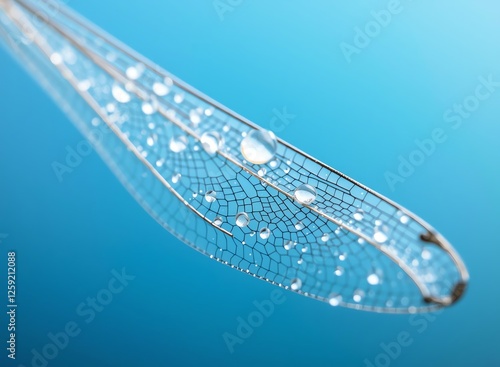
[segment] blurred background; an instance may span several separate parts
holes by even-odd
[[[384,315],[336,308],[284,291],[283,302],[248,336],[230,348],[222,336],[227,333],[237,336],[239,317],[246,320],[256,309],[254,301],[269,300],[274,287],[203,257],[167,233],[132,199],[95,152],[83,157],[78,166],[58,180],[52,163],[65,161],[69,149],[75,149],[84,138],[29,75],[2,49],[0,55],[0,238],[1,284],[6,284],[7,251],[16,250],[18,275],[17,360],[9,361],[5,347],[0,355],[2,365],[21,366],[283,366],[500,366],[498,292],[500,242],[495,229],[500,217],[500,142],[500,49],[498,45],[500,5],[494,1],[365,1],[343,2],[294,0],[252,1],[223,0],[71,1],[68,5],[162,67],[266,129],[281,115],[288,114],[277,134],[295,146],[409,208],[441,231],[462,255],[471,273],[471,287],[458,305],[432,316]],[[410,174],[400,175],[399,163],[420,148],[415,140],[429,139],[437,127],[447,136]],[[96,297],[123,268],[129,277],[126,286],[107,304],[90,313],[89,298]],[[67,326],[77,324],[79,333],[54,351],[47,347]],[[2,310],[0,334],[7,341],[7,317]],[[481,99],[474,97],[482,87]],[[43,358],[44,351],[55,358]]]

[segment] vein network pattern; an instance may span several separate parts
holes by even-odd
[[[200,93],[128,48],[59,3],[45,0],[0,0],[0,33],[8,48],[53,96],[140,204],[163,226],[184,242],[210,258],[280,287],[338,306],[383,312],[412,312],[433,310],[453,303],[463,294],[469,275],[460,258],[447,241],[425,222],[400,206],[300,151]]]

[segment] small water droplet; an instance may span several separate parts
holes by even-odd
[[[212,203],[216,201],[216,197],[217,193],[213,190],[210,190],[205,193],[205,199],[208,203]]]
[[[195,110],[191,110],[189,114],[190,121],[195,125],[198,125],[201,121],[201,117],[199,113]]]
[[[297,278],[293,278],[295,279],[292,279],[291,284],[290,286],[291,290],[300,290],[302,286],[302,282],[301,279]]]
[[[353,296],[353,300],[357,303],[361,302],[362,300],[365,295],[364,291],[360,290],[355,290]]]
[[[339,305],[340,304],[342,300],[342,296],[337,294],[330,294],[329,299],[328,301],[330,305],[335,307]]]
[[[186,149],[188,145],[188,141],[186,136],[180,135],[182,136],[175,136],[170,139],[169,146],[170,150],[176,153],[182,152]]]
[[[361,221],[364,217],[364,211],[362,209],[358,209],[353,215],[353,218],[358,221]]]
[[[347,257],[347,254],[344,253],[339,255],[339,260],[341,261],[345,261]]]
[[[300,230],[304,229],[305,226],[304,225],[301,221],[297,221],[299,222],[296,222],[295,227],[296,230]]]
[[[337,266],[334,272],[335,275],[338,276],[342,276],[344,273],[344,268],[340,266]]]
[[[373,273],[374,274],[370,274],[367,278],[368,283],[371,285],[378,285],[380,281],[379,276],[377,274]]]
[[[295,243],[293,241],[289,240],[284,242],[284,249],[288,251],[288,250],[292,249],[295,245]]]
[[[216,132],[207,132],[203,133],[200,140],[203,147],[206,152],[212,155],[213,155],[219,150],[222,145],[222,139],[220,135]]]
[[[159,96],[164,96],[168,94],[169,92],[169,88],[164,84],[159,82],[155,82],[153,85],[153,89],[152,87],[154,93]]]
[[[205,116],[209,117],[213,115],[214,109],[212,108],[206,108],[204,111]]]
[[[316,198],[316,189],[310,185],[306,184],[302,184],[296,188],[294,192],[294,196],[297,201],[302,204],[308,205],[312,203]]]
[[[427,249],[423,249],[421,255],[424,260],[429,260],[433,257],[432,256],[431,252]]]
[[[179,104],[183,102],[184,100],[184,95],[179,93],[178,93],[176,94],[175,94],[174,98],[174,102]]]
[[[326,233],[322,235],[321,239],[323,242],[327,242],[329,240],[330,236],[328,233]]]
[[[126,103],[130,102],[131,98],[128,92],[123,89],[122,87],[115,83],[112,87],[112,94],[116,101],[120,102],[121,103]]]
[[[405,215],[401,215],[400,220],[401,223],[403,224],[407,224],[409,221],[409,217]]]
[[[81,81],[80,81],[77,86],[80,91],[85,91],[89,90],[92,84],[90,80],[86,79]]]
[[[158,167],[162,167],[164,163],[163,159],[158,159],[156,162],[156,166]]]
[[[55,65],[60,65],[63,61],[62,55],[60,53],[54,52],[50,57],[50,61]]]
[[[272,168],[276,168],[278,164],[279,163],[275,160],[272,160],[269,164],[270,167]]]
[[[216,217],[213,222],[214,225],[217,226],[221,226],[223,222],[222,218],[220,217]]]
[[[239,212],[241,213],[236,214],[235,218],[235,222],[237,226],[242,227],[242,228],[248,226],[250,219],[247,213],[243,212]]]
[[[142,74],[143,70],[143,67],[138,65],[137,67],[135,66],[131,66],[126,69],[126,75],[129,79],[134,80],[138,79]]]
[[[261,230],[259,234],[259,236],[263,239],[268,239],[270,236],[271,232],[269,228],[266,227],[262,229]]]
[[[143,101],[142,104],[141,109],[143,113],[147,115],[151,115],[157,111],[158,107],[156,103],[152,101]]]
[[[381,244],[386,242],[388,240],[388,236],[389,230],[387,226],[379,225],[374,228],[374,231],[373,238],[376,242]]]
[[[241,152],[244,158],[251,163],[256,164],[265,164],[274,158],[277,148],[277,140],[275,136],[272,132],[265,130],[253,130],[248,132],[241,142],[240,147]]]
[[[177,173],[173,175],[172,178],[172,183],[176,184],[177,183],[178,183],[181,177],[181,174],[179,173]]]
[[[267,172],[268,171],[264,168],[262,168],[258,170],[258,175],[261,177],[265,176]]]
[[[304,261],[301,257],[297,262],[297,264],[301,265]]]
[[[157,136],[153,134],[154,135],[150,135],[147,139],[146,142],[148,146],[153,146],[155,143],[157,139]]]

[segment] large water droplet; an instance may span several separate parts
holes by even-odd
[[[259,234],[259,236],[263,239],[268,239],[271,233],[270,229],[266,227],[262,229],[261,230]]]
[[[316,198],[316,189],[310,185],[306,184],[302,184],[295,189],[294,196],[295,198],[299,203],[307,205],[312,203]]]
[[[206,152],[212,155],[214,155],[219,149],[222,145],[222,139],[220,135],[216,132],[207,132],[203,133],[200,140],[203,147]]]
[[[208,203],[212,203],[216,201],[216,197],[217,193],[213,190],[208,190],[205,195],[205,199]]]
[[[292,279],[290,287],[293,290],[298,290],[302,287],[302,283],[301,279],[297,278],[293,278],[295,279]]]
[[[128,92],[123,89],[120,85],[116,84],[115,83],[112,87],[112,94],[116,101],[120,102],[121,103],[126,103],[130,102],[131,98]]]
[[[175,136],[170,139],[169,146],[170,150],[176,153],[182,152],[183,151],[187,148],[188,142],[187,137],[182,135],[180,136]]]
[[[255,164],[265,164],[274,158],[277,148],[277,140],[275,136],[272,132],[265,130],[253,130],[246,134],[246,135],[242,141],[240,147],[243,157],[249,162]]]
[[[239,212],[241,213],[236,214],[235,218],[235,222],[237,226],[241,227],[245,227],[249,225],[250,219],[247,213],[243,212]]]
[[[374,274],[370,274],[367,278],[368,283],[371,285],[378,285],[380,281],[379,276],[377,274],[373,273]]]
[[[358,209],[358,211],[357,209],[355,213],[354,211],[353,217],[355,220],[360,221],[364,218],[364,211],[362,209]]]

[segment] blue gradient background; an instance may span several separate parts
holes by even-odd
[[[394,341],[400,332],[409,332],[413,341],[390,366],[500,366],[498,292],[500,244],[496,229],[499,219],[500,89],[455,131],[443,119],[443,112],[475,91],[478,77],[493,74],[500,81],[500,49],[498,45],[500,5],[495,1],[401,1],[403,9],[369,46],[347,64],[338,44],[353,41],[354,29],[371,19],[370,11],[386,8],[387,1],[342,2],[273,0],[245,1],[220,20],[210,0],[159,1],[70,1],[72,7],[144,55],[227,106],[267,128],[274,108],[285,107],[297,117],[279,135],[294,145],[411,209],[439,229],[463,256],[471,273],[471,286],[463,301],[427,322],[424,332],[407,316],[382,315],[336,308],[286,292],[286,301],[231,355],[221,336],[226,331],[235,333],[238,316],[247,317],[254,308],[252,301],[268,299],[274,287],[219,264],[196,253],[165,231],[137,205],[94,152],[59,184],[50,164],[65,160],[65,146],[75,147],[83,138],[49,98],[5,52],[0,53],[0,232],[10,234],[0,245],[0,269],[4,270],[8,249],[18,251],[18,361],[7,361],[4,341],[7,320],[2,310],[0,361],[5,366],[31,365],[31,348],[39,350],[48,342],[47,333],[61,331],[68,321],[77,321],[83,330],[48,366],[364,366],[365,357],[373,361],[382,350],[379,344]],[[428,138],[435,127],[445,128],[449,139],[392,193],[383,174],[397,169],[399,154],[408,155],[415,147],[414,139]],[[125,268],[137,278],[87,325],[75,311],[77,305],[107,285],[111,270]]]

